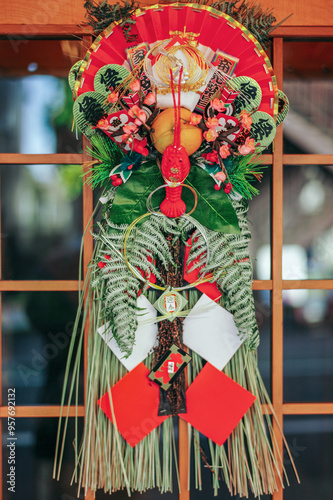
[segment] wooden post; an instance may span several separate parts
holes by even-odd
[[[272,287],[272,368],[272,400],[276,416],[281,428],[283,425],[283,311],[282,288],[282,258],[283,236],[283,136],[282,125],[277,130],[276,137],[274,143],[272,174]],[[277,77],[279,89],[282,89],[283,71],[283,38],[275,38],[273,42],[273,66]],[[273,427],[276,437],[277,455],[283,456],[283,440],[277,424],[273,419]],[[272,500],[283,500],[283,490],[281,486],[279,491],[273,494]]]
[[[93,210],[93,192],[92,187],[87,184],[84,179],[83,184],[83,230],[85,230],[90,220]],[[89,229],[88,229],[84,237],[83,258],[83,276],[85,280],[89,263],[93,252],[93,238]],[[89,326],[89,312],[88,314],[84,334],[84,404],[86,407],[86,385],[87,375],[88,353]],[[86,51],[85,46],[90,45],[92,41],[91,36],[86,35],[82,37],[83,43],[81,48],[82,52],[83,57]],[[89,142],[87,138],[83,135],[83,162],[90,160],[86,151]],[[85,500],[94,500],[95,496],[94,492],[89,489],[85,495]],[[88,169],[84,168],[84,173]],[[91,220],[91,225],[94,223]]]

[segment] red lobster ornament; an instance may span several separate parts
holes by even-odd
[[[160,207],[161,212],[169,218],[174,218],[179,217],[184,214],[186,210],[186,206],[184,202],[181,198],[182,189],[182,185],[189,173],[190,169],[190,163],[188,155],[185,149],[180,142],[181,123],[180,108],[181,82],[183,67],[181,67],[179,75],[178,96],[178,104],[176,104],[173,76],[172,70],[170,68],[171,82],[171,86],[173,98],[175,115],[174,140],[172,145],[167,146],[163,154],[161,166],[161,172],[166,184],[166,196]]]

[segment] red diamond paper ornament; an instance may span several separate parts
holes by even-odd
[[[221,447],[241,419],[256,399],[252,394],[207,362],[204,367],[195,379],[186,392],[186,397],[187,413],[178,416],[186,421],[203,434]]]
[[[112,414],[111,401],[112,403],[117,429],[132,448],[137,444],[147,435],[169,417],[168,416],[158,417],[159,397],[159,387],[148,378],[149,371],[143,363],[141,363],[126,375],[117,383],[111,389],[111,395],[108,391],[97,403],[101,408],[107,417],[114,423]]]

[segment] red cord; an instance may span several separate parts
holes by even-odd
[[[180,107],[181,85],[181,79],[183,71],[183,67],[181,67],[179,75],[178,94],[178,104],[176,103],[174,83],[173,74],[171,68],[170,71],[170,76],[171,88],[173,100],[175,115],[174,140],[174,145],[177,147],[181,146],[180,145],[180,133],[181,129],[180,120],[181,117],[180,112]]]
[[[178,118],[177,122],[178,126],[177,131],[177,142],[176,146],[179,148],[180,147],[180,143],[181,125],[181,118],[180,107],[181,87],[181,81],[183,70],[183,66],[182,66],[179,73],[178,93],[178,105],[177,109],[178,113]]]

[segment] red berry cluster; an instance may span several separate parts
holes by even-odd
[[[225,186],[224,190],[226,194],[229,194],[231,191],[233,186],[232,185],[229,181]]]
[[[224,189],[225,193],[228,194],[231,192],[232,188],[233,187],[231,183],[228,182],[225,186]],[[215,182],[214,189],[216,190],[220,190],[222,186],[216,183]]]
[[[115,174],[110,177],[112,181],[112,185],[116,187],[116,186],[120,186],[121,185],[123,181],[122,180],[119,176]]]

